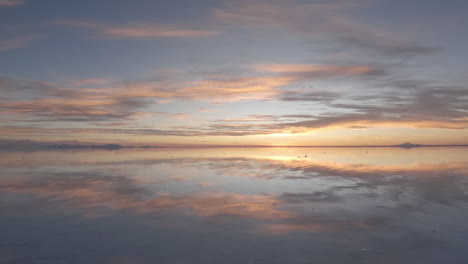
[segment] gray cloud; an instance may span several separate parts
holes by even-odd
[[[290,91],[284,93],[280,96],[280,100],[287,101],[304,101],[313,102],[328,103],[334,100],[338,99],[341,94],[336,92],[325,91],[303,92],[305,93]]]
[[[293,33],[298,37],[309,39],[328,39],[327,45],[335,43],[348,50],[357,48],[364,51],[389,57],[401,57],[428,54],[438,52],[439,48],[404,39],[389,31],[364,22],[352,15],[352,11],[370,4],[363,1],[352,2],[336,1],[326,2],[274,1],[255,0],[257,1],[242,1],[228,4],[223,8],[213,10],[214,17],[222,22],[232,25],[248,28],[253,30],[262,29],[285,31],[289,34]]]
[[[0,0],[0,8],[3,7],[12,7],[17,6],[23,3],[25,1],[21,0]]]
[[[31,35],[27,36],[20,36],[9,38],[4,39],[0,39],[0,52],[2,51],[6,51],[18,49],[25,47],[29,45],[40,38],[39,36]]]
[[[414,56],[427,55],[439,52],[441,49],[440,47],[430,46],[426,46],[422,44],[412,42],[398,41],[373,40],[350,35],[350,36],[343,37],[340,39],[342,42],[343,48],[355,47],[361,50],[377,54],[384,55],[388,57],[399,57],[406,58]]]
[[[147,115],[163,115],[169,118],[182,118],[182,114],[144,111],[155,98],[171,98],[204,100],[205,92],[222,85],[220,93],[229,90],[234,97],[250,98],[246,95],[253,89],[254,97],[268,93],[269,101],[274,99],[287,102],[319,103],[323,108],[320,113],[312,115],[302,111],[296,114],[284,115],[265,115],[255,114],[237,118],[209,121],[199,126],[176,127],[163,129],[132,129],[72,130],[77,133],[104,132],[123,134],[188,136],[238,136],[272,134],[287,130],[292,133],[305,131],[311,129],[338,126],[361,129],[388,123],[396,123],[416,127],[463,129],[468,128],[468,122],[466,118],[468,106],[468,89],[461,85],[445,85],[440,82],[418,81],[393,77],[378,80],[375,84],[371,84],[365,95],[356,95],[355,91],[351,93],[320,90],[291,91],[280,87],[295,79],[295,76],[264,78],[227,78],[215,75],[207,84],[194,85],[188,88],[184,86],[172,89],[162,87],[160,83],[134,83],[116,87],[113,81],[109,89],[106,85],[92,89],[87,87],[63,86],[58,84],[15,79],[4,77],[0,78],[0,86],[3,96],[0,106],[0,111],[14,114],[29,122],[55,121],[72,122],[107,122],[115,120],[123,121],[135,119]],[[294,74],[298,69],[309,70],[309,66],[293,65],[294,72],[285,74]],[[381,91],[373,88],[378,82],[385,84]],[[14,101],[27,94],[31,100]],[[277,80],[285,77],[288,81],[276,84]],[[275,71],[278,65],[266,67]],[[248,91],[238,90],[245,86]],[[272,86],[266,88],[264,84]]]

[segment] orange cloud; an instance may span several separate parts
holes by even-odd
[[[302,64],[260,64],[253,67],[258,71],[264,72],[279,73],[294,73],[299,74],[304,73],[315,74],[319,74],[327,76],[348,75],[365,75],[374,74],[380,71],[369,66],[361,65],[324,65]]]
[[[135,23],[125,26],[121,26],[107,27],[101,30],[101,34],[107,36],[129,38],[142,38],[165,37],[173,37],[177,38],[190,37],[197,37],[210,36],[215,35],[220,33],[216,31],[200,30],[194,30],[178,28],[174,27],[162,26],[145,23]]]
[[[258,100],[271,98],[282,93],[278,88],[298,82],[296,77],[279,77],[271,76],[249,77],[242,77],[220,76],[197,82],[196,82],[181,89],[181,94],[193,98],[218,102],[229,102],[243,100]]]
[[[181,98],[219,102],[229,102],[242,100],[265,99],[271,98],[283,92],[279,90],[279,87],[289,85],[297,82],[297,77],[291,76],[281,77],[283,76],[252,76],[246,77],[224,76],[209,76],[204,80],[181,83],[176,85],[169,85],[158,82],[138,82],[130,83],[110,89],[101,89],[98,91],[108,94],[109,97],[126,98]]]
[[[67,26],[92,29],[97,31],[101,36],[131,39],[163,38],[178,38],[201,37],[217,35],[220,32],[211,30],[202,30],[185,28],[180,26],[172,26],[156,24],[152,23],[134,22],[121,25],[115,25],[93,22],[68,20],[57,21],[57,24]]]

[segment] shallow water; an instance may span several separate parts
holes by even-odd
[[[468,263],[468,148],[452,148],[221,148],[94,150],[15,152],[0,152],[0,263],[341,263]]]

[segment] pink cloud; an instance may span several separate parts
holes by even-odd
[[[180,26],[176,26],[162,25],[154,23],[137,22],[133,22],[121,25],[116,25],[85,21],[64,20],[56,22],[57,24],[66,26],[91,29],[97,31],[99,35],[106,37],[122,38],[129,39],[167,38],[179,38],[202,37],[217,35],[220,32],[212,30],[207,30],[193,29]]]
[[[25,47],[29,45],[40,37],[36,36],[23,36],[21,37],[16,37],[16,38],[0,40],[0,51],[4,51],[13,50]]]
[[[114,80],[106,78],[89,78],[85,79],[82,79],[72,82],[73,85],[81,86],[96,85],[109,85],[115,82]]]
[[[23,0],[0,0],[0,7],[11,7],[19,5],[23,3]]]
[[[214,112],[220,112],[223,110],[217,109],[204,108],[200,108],[196,110],[199,112],[211,113]]]
[[[298,74],[305,73],[325,75],[327,76],[331,75],[335,76],[340,75],[365,75],[374,74],[380,72],[380,70],[369,66],[363,65],[328,65],[306,64],[260,64],[253,67],[258,71],[265,72],[291,74],[289,73],[294,73]]]

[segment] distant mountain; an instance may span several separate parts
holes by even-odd
[[[129,148],[126,146],[124,146],[116,144],[112,144],[92,145],[82,145],[64,144],[58,144],[54,145],[50,145],[44,147],[46,148],[59,149],[101,149],[114,150],[124,148]]]
[[[406,148],[408,149],[417,147],[421,147],[425,145],[414,144],[407,142],[402,144],[393,146],[395,147]]]
[[[167,146],[156,146],[148,145],[130,146],[115,144],[93,144],[77,142],[40,142],[29,140],[4,140],[0,139],[0,150],[24,151],[31,150],[42,150],[46,149],[51,150],[95,149],[110,150],[115,150],[128,148],[137,149],[135,148],[145,149],[175,147],[185,147],[183,148],[192,147],[240,147],[238,146],[221,145],[217,146],[205,146],[201,145],[197,146],[175,145]],[[430,145],[414,144],[406,141],[405,143],[397,145],[375,145],[337,146],[290,146],[293,147],[395,147],[407,149],[422,147],[468,147],[468,144],[448,145]],[[266,145],[257,145],[255,146],[241,146],[244,147],[273,147]]]
[[[38,142],[30,140],[4,140],[0,139],[0,150],[19,150],[23,151],[30,150],[36,150],[47,149],[51,150],[84,149],[92,149],[115,150],[127,148],[146,148],[144,149],[153,148],[159,148],[162,146],[152,146],[148,145],[140,146],[128,146],[116,144],[91,144],[69,143],[56,143]]]
[[[128,148],[159,148],[162,146],[150,146],[146,145],[142,146],[125,146],[117,144],[110,144],[90,145],[69,144],[57,144],[53,145],[49,145],[45,146],[45,148],[54,149],[97,149],[114,150]]]

